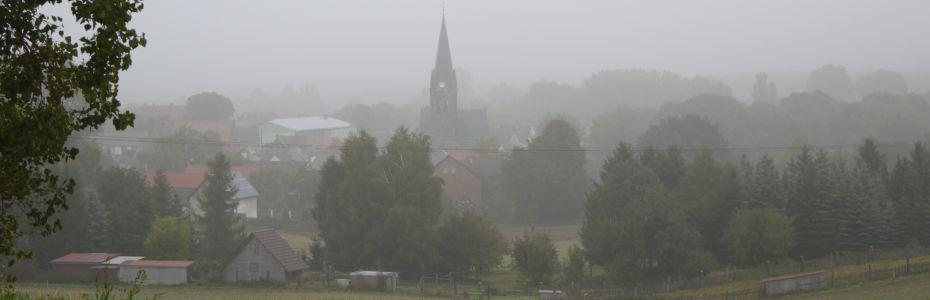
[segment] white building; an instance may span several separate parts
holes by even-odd
[[[238,189],[232,200],[237,203],[236,209],[236,213],[244,216],[245,218],[254,219],[258,218],[258,208],[257,204],[259,196],[257,191],[241,173],[237,171],[233,171],[233,178],[232,185]],[[192,212],[198,216],[204,216],[198,199],[203,193],[204,185],[206,181],[203,181],[197,188],[194,193],[190,196],[189,201]]]
[[[190,277],[190,267],[193,261],[165,260],[139,260],[127,261],[120,265],[118,277],[121,282],[132,283],[141,271],[145,271],[145,276],[144,285],[152,284],[171,285],[183,284],[187,283]]]

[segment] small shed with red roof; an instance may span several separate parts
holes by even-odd
[[[120,255],[120,253],[70,253],[68,254],[50,261],[50,266],[55,270],[70,274],[85,274],[90,273],[92,267],[98,266],[111,259]]]
[[[154,284],[171,285],[184,284],[188,282],[190,277],[190,267],[193,263],[192,261],[180,260],[148,260],[142,259],[140,260],[128,261],[120,265],[119,276],[120,281],[128,283],[133,282],[140,272],[145,271],[145,279],[142,284]]]

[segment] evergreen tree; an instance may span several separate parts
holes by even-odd
[[[887,174],[887,164],[886,159],[883,153],[881,153],[875,140],[871,138],[866,138],[858,149],[858,154],[857,161],[865,166],[868,171],[884,179]]]
[[[514,203],[518,220],[524,222],[557,222],[571,220],[577,218],[582,210],[584,193],[590,184],[584,169],[585,154],[580,145],[579,135],[568,121],[557,119],[548,122],[541,135],[532,140],[526,149],[514,149],[510,158],[504,161],[502,168],[505,192]]]
[[[159,169],[156,173],[152,187],[152,201],[158,216],[162,217],[167,216],[183,216],[183,210],[181,201],[177,194],[174,192],[163,171]]]
[[[650,148],[643,152],[639,157],[642,164],[652,170],[658,177],[668,190],[673,190],[677,188],[681,179],[686,173],[687,169],[685,160],[681,153],[681,149],[676,146],[673,146],[666,150],[660,151]]]
[[[105,240],[109,251],[128,253],[142,253],[143,245],[151,223],[155,216],[149,190],[141,174],[133,170],[113,167],[103,171],[97,183],[97,189],[100,201],[105,209],[108,228]]]
[[[198,260],[199,270],[203,272],[206,277],[212,280],[217,280],[221,274],[222,263],[233,256],[241,241],[244,237],[244,224],[235,210],[237,204],[231,200],[238,190],[236,186],[232,184],[233,175],[230,169],[230,163],[223,154],[218,154],[208,162],[208,170],[202,187],[203,191],[197,200],[204,215],[196,217],[200,231],[198,237],[200,251]]]
[[[756,164],[753,170],[751,183],[753,183],[750,190],[750,202],[754,204],[753,207],[764,208],[770,208],[781,212],[785,212],[785,205],[781,197],[782,194],[779,188],[779,175],[773,160],[766,155],[763,155]]]

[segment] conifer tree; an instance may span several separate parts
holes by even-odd
[[[159,169],[156,173],[152,187],[152,201],[158,216],[160,217],[175,216],[179,217],[183,215],[183,211],[181,201],[177,194],[174,192],[163,171]]]
[[[196,218],[200,229],[199,240],[200,256],[198,260],[199,268],[208,279],[217,280],[221,274],[221,263],[232,257],[244,236],[244,224],[235,210],[237,205],[232,199],[238,190],[236,186],[232,184],[233,175],[230,169],[230,163],[223,154],[218,154],[208,162],[208,171],[203,185],[203,194],[198,197],[199,208],[203,211],[203,215]]]

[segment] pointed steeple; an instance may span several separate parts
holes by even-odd
[[[442,22],[437,53],[436,61],[435,65],[434,70],[439,71],[449,71],[453,70],[452,64],[450,47],[446,28],[446,24],[445,15],[443,14]]]

